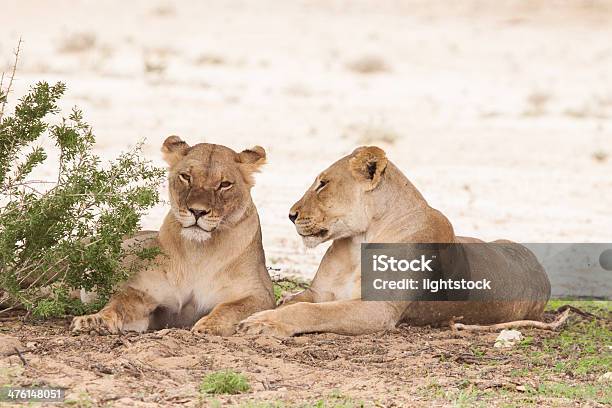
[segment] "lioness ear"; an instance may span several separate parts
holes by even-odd
[[[190,146],[178,136],[173,135],[168,137],[167,137],[162,146],[161,151],[162,151],[164,160],[171,166],[177,163],[187,152]]]
[[[384,151],[376,146],[365,146],[355,149],[349,161],[349,167],[354,177],[359,181],[367,183],[367,191],[374,189],[379,183],[386,167],[388,162]]]
[[[253,173],[257,172],[260,168],[266,161],[266,153],[263,147],[259,146],[255,146],[239,153],[237,157],[237,161],[241,164],[240,169],[247,183],[252,187],[255,183]]]

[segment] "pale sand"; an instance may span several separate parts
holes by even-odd
[[[324,247],[306,251],[287,217],[288,210],[322,169],[360,144],[379,144],[431,202],[451,219],[458,234],[474,236],[489,240],[501,237],[523,242],[592,242],[612,240],[612,2],[557,1],[493,2],[460,1],[450,9],[423,1],[397,2],[269,2],[166,2],[3,1],[0,7],[0,69],[7,70],[19,35],[24,39],[14,95],[22,95],[36,80],[65,81],[69,87],[62,106],[80,105],[98,137],[97,152],[109,159],[146,136],[145,154],[161,166],[159,147],[166,135],[179,134],[192,143],[203,141],[225,144],[237,150],[257,144],[267,148],[269,163],[258,177],[253,194],[260,213],[269,266],[312,278]],[[157,228],[167,208],[159,206],[144,218],[144,228]],[[348,68],[355,62],[367,68],[381,66],[382,72],[362,74]],[[42,174],[53,172],[51,162]]]

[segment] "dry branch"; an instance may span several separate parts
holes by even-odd
[[[553,322],[548,323],[531,320],[522,320],[510,322],[491,325],[469,325],[451,322],[450,326],[451,330],[456,331],[462,330],[465,331],[480,331],[489,332],[498,331],[504,329],[512,329],[525,327],[536,328],[544,330],[556,330],[564,324],[568,318],[571,310],[568,307],[564,312],[557,317]]]
[[[0,92],[1,93],[5,94],[5,98],[0,106],[0,122],[4,116],[4,112],[8,99],[8,95],[10,94],[14,79],[16,74],[16,70],[18,63],[22,41],[21,37],[18,42],[16,50],[14,52],[14,62],[12,66],[12,71],[9,77],[8,85],[5,92]],[[2,84],[4,80],[4,72],[2,75]],[[0,91],[2,90],[0,84]]]

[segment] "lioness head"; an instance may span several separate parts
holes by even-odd
[[[162,145],[162,152],[166,161],[170,166],[169,173],[169,189],[172,213],[182,227],[181,234],[185,238],[198,241],[205,241],[217,230],[230,227],[241,219],[247,208],[252,204],[250,190],[254,183],[253,175],[265,161],[265,151],[260,145],[238,153],[229,148],[219,145],[203,143],[190,146],[177,136],[169,136]]]
[[[290,220],[294,223],[298,234],[302,236],[305,244],[311,248],[325,241],[357,235],[365,231],[369,222],[366,205],[364,199],[367,194],[377,188],[384,174],[388,162],[384,151],[377,147],[369,146],[356,148],[351,154],[342,158],[318,175],[314,182],[300,200],[292,206],[289,215]]]

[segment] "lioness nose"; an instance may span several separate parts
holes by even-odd
[[[206,210],[191,208],[189,208],[189,211],[193,214],[197,221],[201,216],[206,215],[211,212],[209,211],[211,210]]]
[[[296,213],[289,213],[289,218],[292,223],[296,223],[295,222],[298,216],[298,212],[294,212]]]

